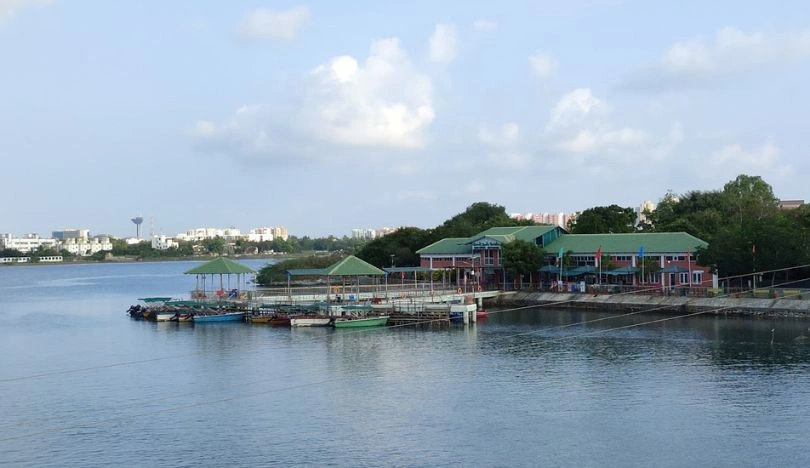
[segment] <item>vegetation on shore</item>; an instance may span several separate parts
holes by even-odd
[[[699,264],[708,266],[725,276],[742,275],[810,264],[810,206],[804,205],[794,209],[781,209],[770,185],[758,176],[740,175],[720,190],[690,191],[683,194],[666,193],[659,201],[656,209],[645,214],[647,219],[637,224],[634,209],[617,205],[597,206],[584,210],[568,228],[572,233],[687,232],[707,242],[709,247],[692,252]],[[435,228],[402,227],[393,233],[370,241],[332,236],[323,238],[295,237],[259,243],[240,240],[231,243],[220,237],[197,242],[180,242],[179,247],[165,250],[153,249],[147,241],[129,245],[123,240],[113,240],[113,252],[100,252],[91,256],[91,260],[106,260],[109,255],[139,260],[181,258],[216,255],[243,255],[276,253],[285,255],[318,252],[322,254],[284,261],[261,271],[259,284],[287,281],[283,270],[294,268],[322,268],[351,253],[376,266],[419,266],[418,250],[446,237],[468,237],[494,226],[532,225],[533,221],[510,219],[503,206],[478,201]],[[525,274],[539,269],[544,253],[539,247],[525,243],[515,242],[504,247],[504,266],[511,275]],[[59,252],[52,249],[43,249],[27,254],[5,248],[0,256],[30,256],[34,262],[44,255],[61,255],[69,260],[77,257],[65,251]],[[793,278],[808,272],[793,272]]]

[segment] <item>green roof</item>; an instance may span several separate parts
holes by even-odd
[[[670,233],[631,233],[609,234],[568,234],[560,237],[547,245],[545,249],[547,253],[555,253],[561,249],[565,252],[582,253],[594,253],[601,247],[603,254],[636,254],[642,246],[646,255],[657,254],[694,252],[697,247],[705,247],[709,245],[704,241],[685,232],[672,232]]]
[[[534,225],[530,226],[498,227],[490,228],[474,236],[474,240],[484,237],[489,237],[498,240],[500,235],[507,243],[513,240],[521,240],[531,242],[549,232],[554,230],[559,226],[553,225]]]
[[[384,271],[354,256],[349,256],[322,270],[324,276],[350,276],[385,275]]]
[[[471,244],[476,241],[485,238],[489,238],[501,244],[507,244],[515,240],[520,240],[535,243],[536,239],[558,228],[556,225],[535,225],[531,226],[494,227],[481,232],[471,237],[466,237],[448,238],[442,239],[418,250],[415,253],[425,255],[435,255],[439,254],[446,255],[455,255],[472,254]]]
[[[471,238],[464,237],[462,238],[446,238],[433,243],[416,251],[417,254],[445,254],[449,255],[460,254],[470,254],[472,251],[471,247],[469,243]]]
[[[219,257],[189,270],[184,273],[187,274],[194,274],[198,275],[203,274],[233,274],[256,273],[253,269],[243,265],[224,257]]]

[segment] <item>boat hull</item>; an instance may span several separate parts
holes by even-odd
[[[322,327],[329,326],[332,322],[333,319],[329,317],[291,317],[290,320],[290,326],[295,327]]]
[[[175,318],[177,314],[174,310],[170,312],[157,312],[154,316],[156,321],[160,322],[165,321],[171,321]]]
[[[379,317],[375,317],[353,318],[352,319],[342,318],[337,319],[334,323],[335,328],[359,328],[380,326],[384,326],[388,323],[389,316],[381,316]]]
[[[242,321],[244,318],[244,312],[231,312],[229,313],[216,314],[206,315],[194,315],[193,320],[194,323],[204,323],[227,322]]]

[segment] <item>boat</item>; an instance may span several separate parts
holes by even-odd
[[[257,314],[248,316],[248,320],[250,323],[261,324],[269,324],[272,318],[272,315],[266,314]]]
[[[389,316],[379,316],[359,317],[343,316],[335,319],[334,324],[335,328],[359,328],[364,327],[385,326],[389,320]]]
[[[190,311],[188,312],[177,312],[177,313],[174,319],[172,319],[173,321],[182,322],[191,322],[193,321],[194,313]]]
[[[153,313],[154,320],[159,322],[166,321],[172,321],[177,315],[177,310],[170,308],[163,309],[157,310]]]
[[[281,314],[277,314],[270,317],[269,325],[274,326],[291,326],[291,318],[287,315]]]
[[[172,297],[145,297],[143,298],[137,298],[140,303],[130,307],[127,311],[131,318],[139,320],[156,320],[159,313],[166,311],[165,304],[171,301]],[[169,320],[170,318],[166,318],[164,314],[161,320]]]
[[[488,313],[483,309],[480,309],[476,311],[476,318],[479,319],[485,319],[488,317]]]
[[[243,321],[245,313],[242,311],[234,311],[230,312],[221,312],[207,313],[195,314],[193,317],[193,322],[196,323],[230,322],[237,321]]]
[[[311,327],[328,326],[332,324],[334,320],[333,317],[322,315],[301,315],[299,316],[294,316],[290,317],[290,326],[295,327]]]

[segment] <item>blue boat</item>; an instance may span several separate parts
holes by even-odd
[[[245,312],[242,311],[238,312],[230,312],[207,314],[195,314],[193,317],[193,322],[196,323],[227,322],[238,321],[243,321],[244,319]]]

